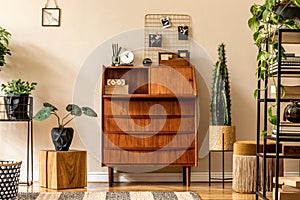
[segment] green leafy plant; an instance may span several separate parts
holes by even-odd
[[[222,43],[223,44],[219,45],[218,51],[219,59],[216,64],[215,67],[213,74],[213,79],[212,98],[211,107],[212,121],[212,125],[220,125],[231,126],[231,106],[230,89],[228,71],[226,63],[225,49],[225,45]]]
[[[3,91],[5,95],[12,94],[23,94],[30,95],[32,90],[34,90],[37,83],[35,82],[29,83],[31,82],[25,81],[27,82],[20,80],[22,79],[17,79],[19,80],[12,80],[8,82],[6,83],[8,84],[1,84],[1,91]]]
[[[59,128],[63,128],[69,123],[76,117],[82,116],[82,114],[92,117],[97,117],[97,116],[96,112],[92,109],[88,107],[79,107],[78,105],[72,104],[68,104],[66,107],[67,114],[63,117],[62,118],[58,115],[57,111],[59,110],[56,107],[51,104],[47,102],[43,103],[43,105],[44,107],[36,113],[36,115],[32,118],[35,120],[42,121],[47,119],[52,115],[54,115],[57,119],[58,126]]]
[[[5,57],[7,55],[11,55],[11,54],[10,50],[8,46],[9,46],[9,40],[11,36],[11,34],[5,29],[1,27],[0,28],[0,66],[4,66],[6,64]]]
[[[257,64],[256,73],[258,80],[262,80],[266,82],[267,87],[270,79],[275,88],[280,87],[283,96],[285,92],[283,85],[278,86],[274,77],[272,73],[272,67],[278,60],[279,53],[278,42],[276,36],[280,28],[298,29],[297,25],[293,19],[283,19],[282,14],[287,7],[292,5],[300,7],[300,0],[283,0],[279,1],[273,0],[265,0],[263,4],[259,5],[255,4],[251,6],[250,10],[252,17],[248,20],[248,24],[249,28],[253,31],[253,36],[254,44],[258,47],[257,60]],[[272,114],[272,109],[276,107],[277,103],[277,98],[274,104],[269,106],[268,111],[269,118],[268,119],[271,124],[275,125],[277,122],[277,116]],[[254,97],[257,98],[260,91],[268,88],[260,88],[262,89],[255,89],[254,93]],[[282,59],[286,59],[285,49],[281,46],[282,52],[281,50]],[[284,6],[280,9],[278,9],[279,6]],[[264,130],[264,135],[266,132]]]

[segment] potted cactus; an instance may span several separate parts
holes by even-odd
[[[213,73],[212,99],[211,104],[211,124],[209,128],[209,150],[223,150],[223,133],[224,135],[224,150],[233,150],[233,144],[235,141],[235,126],[232,126],[231,115],[231,108],[230,87],[229,80],[228,71],[226,63],[225,50],[225,46],[223,43],[219,45],[218,51],[219,59],[215,65]]]

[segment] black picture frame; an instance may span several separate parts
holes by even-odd
[[[56,27],[60,26],[61,13],[61,9],[59,8],[42,8],[42,26],[53,27],[53,26]]]
[[[149,34],[149,47],[162,47],[162,34]]]
[[[178,26],[178,40],[188,40],[188,33],[189,29],[188,26]]]

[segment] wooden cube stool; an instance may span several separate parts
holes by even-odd
[[[87,166],[86,151],[71,150],[67,151],[42,150],[41,150],[39,154],[39,180],[40,186],[53,189],[63,189],[72,188],[87,187]]]
[[[233,176],[232,187],[235,192],[246,193],[255,193],[256,189],[256,141],[238,141],[234,143],[233,156]],[[267,172],[267,176],[265,182],[267,191],[272,191],[272,180],[275,174],[275,158],[267,158],[266,167]],[[268,141],[267,146],[267,153],[274,153],[276,150],[276,143],[273,141]],[[262,187],[262,177],[263,161],[260,157],[259,174],[260,179],[259,182],[259,189],[263,188]],[[279,174],[283,174],[283,161],[284,160],[280,159],[280,165]],[[262,152],[263,145],[261,143],[260,148],[260,152]]]

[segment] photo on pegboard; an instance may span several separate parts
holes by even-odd
[[[169,17],[164,17],[166,18],[161,18],[162,28],[167,28],[171,26],[171,22]]]
[[[188,26],[178,26],[178,40],[188,40],[188,28],[189,30]]]
[[[162,47],[162,34],[149,34],[149,47]]]
[[[190,54],[189,50],[178,50],[178,57],[180,58],[184,58],[189,59],[190,58]]]

